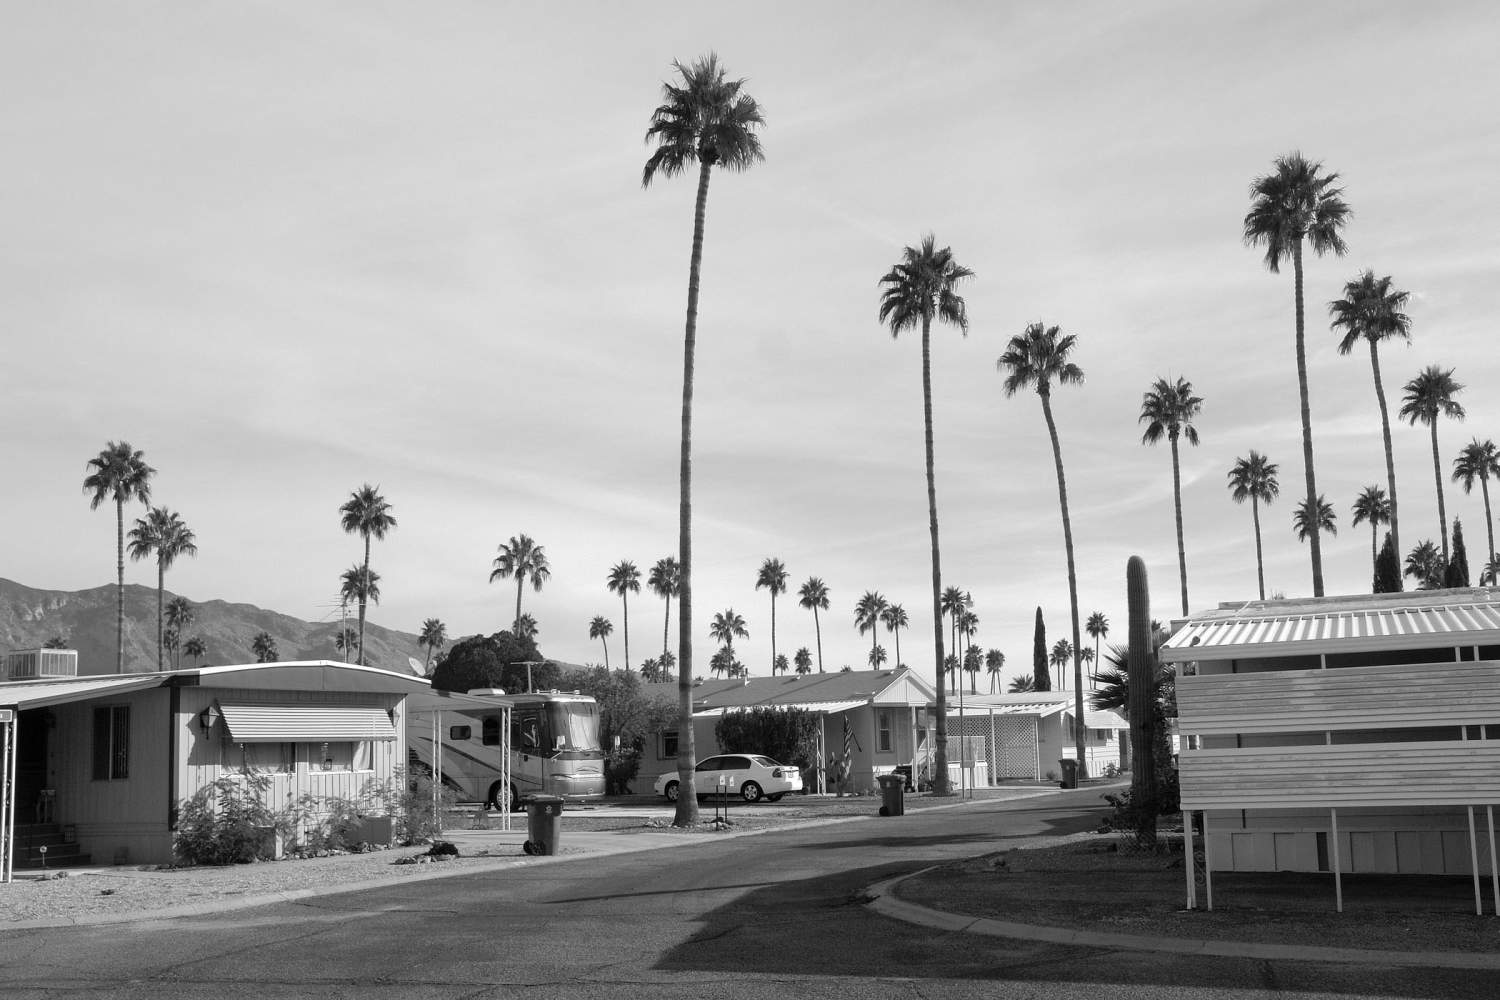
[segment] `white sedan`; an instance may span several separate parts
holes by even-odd
[[[694,787],[699,797],[721,794],[735,795],[750,803],[763,799],[775,803],[787,792],[802,790],[801,770],[794,766],[780,764],[764,755],[727,754],[706,758],[695,766]],[[677,772],[673,770],[660,775],[655,781],[654,790],[668,801],[677,801],[679,785]]]

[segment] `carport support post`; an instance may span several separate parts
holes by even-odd
[[[1204,855],[1205,892],[1206,902],[1206,909],[1211,912],[1213,908],[1212,881],[1212,873],[1213,867],[1210,846],[1210,837],[1209,818],[1207,810],[1203,810],[1200,814],[1202,819]]]
[[[1468,806],[1467,811],[1469,830],[1469,839],[1476,911],[1476,915],[1483,916],[1481,882],[1479,873],[1474,808],[1473,806]]]
[[[1184,851],[1186,882],[1186,909],[1193,910],[1197,909],[1196,902],[1193,833],[1193,810],[1185,810],[1184,815]]]
[[[1488,829],[1493,896],[1497,915],[1500,915],[1500,870],[1497,866],[1496,838],[1493,805],[1486,805]]]
[[[1330,856],[1333,870],[1336,894],[1336,911],[1342,914],[1343,908],[1339,840],[1336,808],[1330,808],[1330,815],[1331,819]]]

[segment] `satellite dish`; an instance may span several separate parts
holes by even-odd
[[[423,663],[412,657],[408,657],[408,663],[410,668],[414,674],[420,677],[425,676],[425,669]]]

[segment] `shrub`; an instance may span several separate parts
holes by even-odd
[[[715,725],[715,735],[723,753],[755,753],[765,755],[779,762],[804,767],[814,761],[819,717],[804,709],[760,707],[724,713]]]
[[[270,789],[271,781],[267,776],[246,771],[223,776],[185,800],[180,809],[174,841],[174,852],[183,863],[218,866],[251,862],[264,856],[268,831],[286,831],[285,823],[264,804],[264,794]]]

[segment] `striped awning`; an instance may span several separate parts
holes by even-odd
[[[311,742],[396,740],[397,734],[386,709],[367,707],[219,703],[219,709],[233,741],[242,743],[265,742]]]

